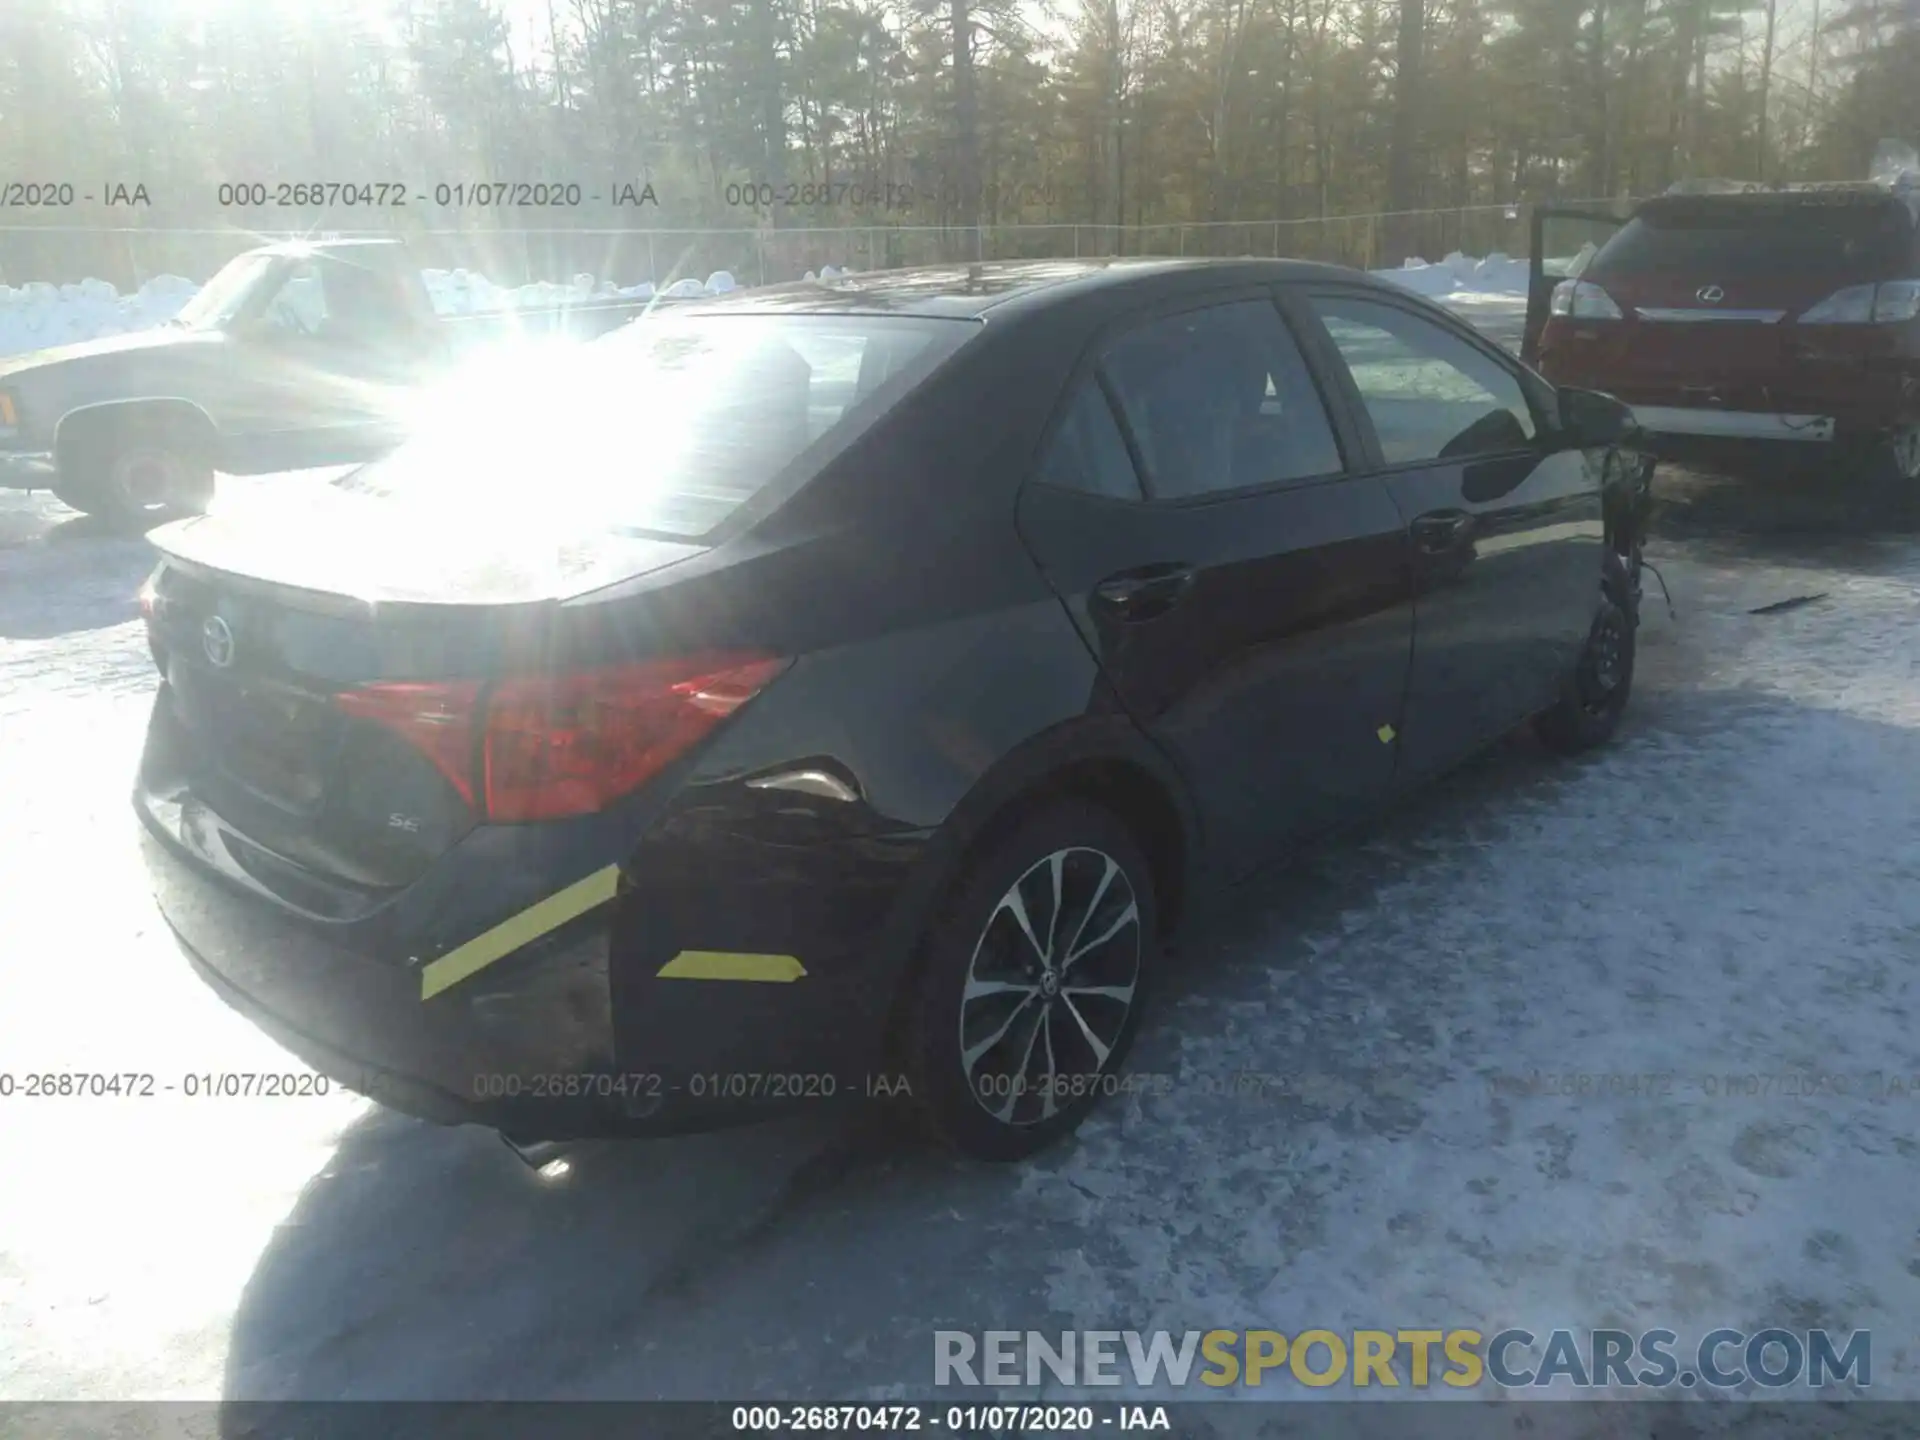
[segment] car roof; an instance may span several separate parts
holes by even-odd
[[[678,313],[726,312],[895,314],[947,318],[978,318],[989,313],[1041,308],[1069,299],[1125,287],[1150,287],[1184,277],[1210,277],[1222,284],[1323,280],[1407,292],[1354,269],[1309,261],[1259,258],[1195,259],[1164,257],[984,262],[863,272],[746,290],[695,303]]]

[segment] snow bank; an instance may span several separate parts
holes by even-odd
[[[0,285],[0,354],[16,353],[149,328],[171,319],[199,287],[179,276],[163,275],[147,281],[136,293],[122,296],[110,283],[95,279],[60,286],[34,281],[20,287]]]
[[[1437,299],[1459,294],[1526,296],[1528,284],[1528,260],[1496,252],[1476,260],[1455,251],[1436,265],[1419,258],[1409,258],[1400,267],[1373,271],[1373,275],[1393,281],[1419,293]]]

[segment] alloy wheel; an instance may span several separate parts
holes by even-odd
[[[1143,940],[1137,897],[1124,867],[1109,854],[1094,848],[1072,847],[1055,851],[1028,868],[997,902],[974,947],[960,1007],[959,1048],[966,1083],[976,1102],[1000,1123],[1020,1128],[1045,1122],[1080,1098],[1097,1093],[1107,1064],[1132,1011],[1140,978]]]

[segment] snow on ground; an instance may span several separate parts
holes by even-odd
[[[1920,941],[1920,670],[1910,638],[1920,599],[1920,546],[1905,540],[1812,543],[1705,535],[1655,548],[1681,614],[1649,604],[1635,704],[1614,747],[1570,764],[1516,741],[1408,806],[1364,840],[1332,845],[1182,937],[1132,1067],[1170,1087],[1108,1104],[1074,1142],[1023,1167],[981,1167],[842,1135],[813,1119],[699,1139],[589,1149],[568,1186],[542,1189],[486,1136],[413,1124],[350,1099],[13,1101],[6,1115],[20,1182],[0,1187],[0,1397],[467,1398],[880,1398],[928,1395],[934,1329],[1433,1327],[1672,1327],[1687,1347],[1714,1326],[1872,1329],[1875,1396],[1920,1399],[1912,1316],[1920,1310],[1915,953]],[[186,971],[145,897],[124,796],[153,683],[131,596],[151,557],[39,496],[0,495],[0,784],[17,822],[0,830],[10,944],[0,960],[0,1070],[247,1071],[289,1064]],[[1755,608],[1814,594],[1825,597],[1774,615]],[[1284,1384],[1271,1398],[1339,1397]]]

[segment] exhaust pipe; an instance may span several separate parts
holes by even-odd
[[[543,1178],[556,1178],[565,1171],[565,1160],[574,1147],[559,1141],[522,1141],[502,1132],[500,1137],[504,1144],[524,1163]]]

